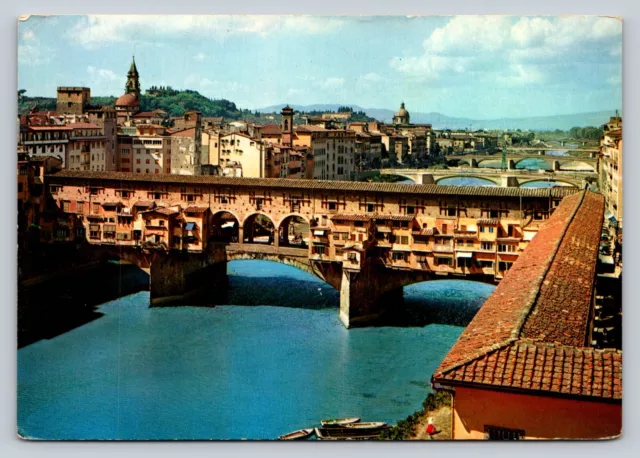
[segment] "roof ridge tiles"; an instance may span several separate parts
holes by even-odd
[[[478,358],[483,357],[494,351],[508,346],[518,341],[522,329],[539,295],[540,287],[544,281],[567,231],[583,201],[587,191],[578,192],[578,201],[574,206],[569,216],[563,225],[562,236],[556,240],[550,255],[546,258],[544,263],[545,267],[542,273],[536,277],[535,282],[538,286],[531,290],[528,298],[526,302],[527,306],[521,309],[516,315],[516,321],[511,329],[510,336],[503,341],[497,342],[487,347],[482,347],[472,354],[448,366],[436,369],[436,374],[443,375],[458,367],[462,366]],[[492,295],[501,293],[499,285]],[[466,329],[456,343],[456,345],[465,334]]]

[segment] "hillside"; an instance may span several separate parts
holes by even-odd
[[[214,100],[201,95],[197,91],[185,90],[174,90],[170,90],[156,95],[145,94],[141,95],[141,111],[151,111],[155,109],[161,109],[165,111],[171,116],[179,116],[188,110],[198,110],[206,117],[223,117],[230,120],[242,119],[253,120],[257,117],[251,111],[238,108],[233,102],[223,99]],[[32,106],[36,104],[40,111],[56,111],[56,97],[33,97],[23,96],[18,101],[18,112],[22,114],[27,113]],[[91,104],[98,106],[114,104],[116,97],[111,96],[103,97],[91,97]]]

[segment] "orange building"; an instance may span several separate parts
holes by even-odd
[[[452,438],[457,439],[581,439],[612,438],[620,435],[622,424],[622,351],[615,349],[599,349],[592,347],[594,307],[598,293],[596,282],[598,250],[604,213],[604,199],[599,193],[583,192],[565,198],[517,260],[465,330],[433,375],[432,384],[435,389],[452,392]]]

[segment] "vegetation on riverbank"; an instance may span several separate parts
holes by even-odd
[[[378,440],[405,440],[415,438],[416,434],[416,427],[425,421],[431,413],[445,407],[451,406],[451,396],[449,393],[440,391],[435,393],[429,393],[423,403],[423,410],[414,412],[405,419],[400,421],[394,426],[382,433]]]

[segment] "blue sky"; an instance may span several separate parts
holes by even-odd
[[[450,116],[484,119],[554,115],[622,108],[622,24],[618,19],[594,16],[530,17],[500,16],[347,17],[279,16],[33,16],[18,25],[18,85],[30,95],[55,97],[56,86],[89,86],[93,95],[122,95],[131,57],[135,53],[143,90],[152,85],[167,85],[181,89],[193,89],[209,97],[230,99],[240,107],[252,109],[280,103],[300,104],[333,103],[358,105],[363,107],[396,109],[402,100],[412,112],[440,112]]]

